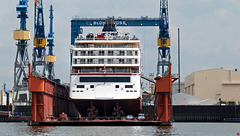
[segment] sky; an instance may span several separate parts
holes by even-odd
[[[171,43],[172,69],[173,73],[177,73],[177,29],[180,28],[181,46],[181,82],[188,75],[195,71],[222,67],[234,69],[240,69],[240,32],[240,0],[169,0],[169,14]],[[142,16],[155,17],[159,17],[159,0],[123,0],[119,1],[107,0],[70,0],[66,1],[60,0],[43,0],[44,8],[45,29],[46,35],[49,31],[49,7],[52,3],[54,10],[54,31],[55,43],[54,53],[57,59],[55,66],[55,73],[56,77],[61,79],[62,82],[69,83],[69,74],[70,62],[69,51],[71,31],[70,21],[75,17],[80,17],[95,18],[102,17],[106,18],[107,16],[139,18]],[[1,0],[0,9],[0,76],[0,85],[6,82],[8,89],[12,89],[14,76],[14,63],[17,49],[16,42],[13,38],[13,31],[19,29],[20,21],[17,19],[16,6],[20,0]],[[157,65],[157,45],[158,27],[136,27],[132,28],[128,27],[118,27],[119,32],[128,32],[139,37],[143,46],[143,54],[142,58],[144,70],[144,74],[152,73],[156,73]],[[27,27],[31,34],[31,39],[33,36],[33,0],[29,0]],[[102,28],[95,28],[85,27],[84,34],[91,32],[99,32]],[[29,41],[28,52],[31,63],[32,61],[32,48],[33,50],[32,40]]]

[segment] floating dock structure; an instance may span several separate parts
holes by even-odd
[[[69,97],[69,88],[50,80],[45,77],[40,77],[34,73],[29,70],[29,77],[27,81],[29,82],[29,90],[32,94],[31,120],[28,123],[28,125],[33,126],[168,126],[172,125],[172,121],[166,120],[168,121],[156,120],[152,118],[147,118],[143,120],[139,120],[138,118],[134,118],[127,120],[126,117],[108,117],[96,118],[98,117],[92,118],[84,118],[80,117],[77,111],[75,106]],[[159,105],[156,107],[160,107],[163,105]],[[31,67],[29,64],[29,69],[31,69]]]
[[[32,98],[31,117],[31,123],[44,121],[53,120],[61,116],[59,115],[63,112],[70,116],[76,117],[78,113],[74,105],[71,101],[69,97],[69,91],[68,93],[69,88],[65,86],[53,81],[48,79],[45,77],[40,77],[36,75],[32,75],[34,74],[30,71],[31,67],[29,64],[29,76],[28,80],[29,84],[29,90],[32,94]]]

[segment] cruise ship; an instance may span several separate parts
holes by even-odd
[[[137,116],[137,114],[141,112],[141,80],[140,76],[141,72],[141,59],[140,40],[134,36],[131,36],[127,33],[122,35],[118,34],[115,23],[113,19],[106,19],[101,33],[97,34],[89,33],[84,37],[81,35],[75,39],[75,45],[70,47],[71,57],[71,66],[70,97],[73,101],[82,117],[110,117],[112,116],[121,117],[129,115]]]

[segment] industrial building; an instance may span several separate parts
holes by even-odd
[[[0,90],[0,105],[7,105],[7,95],[4,90]],[[11,91],[9,94],[9,104],[12,104],[13,93]]]
[[[180,91],[179,93],[179,88],[178,84],[179,84],[178,82],[176,82],[172,84],[172,94],[180,93],[184,93],[184,82],[180,82],[180,87]]]
[[[175,93],[177,94],[173,94],[172,97],[172,104],[175,105],[217,105],[217,103],[218,101],[214,99],[210,99],[210,98],[203,100],[201,98],[187,94],[183,93]]]
[[[238,104],[240,100],[240,71],[228,69],[222,68],[218,68],[220,69],[214,69],[197,71],[192,73],[185,78],[185,87],[184,92],[187,94],[199,97],[203,100],[206,99],[216,99],[214,100],[225,102]]]

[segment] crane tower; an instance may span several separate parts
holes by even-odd
[[[168,4],[168,0],[160,0],[160,18],[163,22],[163,23],[159,25],[158,49],[158,54],[157,73],[157,77],[155,78],[156,82],[155,95],[155,110],[156,120],[166,124],[167,125],[171,125],[172,123],[172,113],[171,109],[172,104],[171,99],[172,83],[178,79],[179,78],[174,78],[172,77],[171,68],[171,61],[170,48],[171,42],[170,44],[169,27]]]
[[[53,55],[53,51],[54,43],[53,45],[54,41],[54,38],[53,33],[54,35],[53,28],[53,7],[51,4],[50,9],[50,31],[47,38],[48,45],[47,45],[49,48],[49,53],[46,57],[47,66],[46,66],[48,73],[48,77],[51,81],[52,80],[55,78],[54,68],[54,64],[56,61],[56,56]]]
[[[33,53],[33,60],[32,69],[33,71],[37,71],[37,66],[42,67],[42,75],[45,76],[46,66],[46,58],[45,54],[46,50],[45,46],[47,45],[47,38],[45,37],[44,24],[43,7],[43,5],[42,0],[35,0],[34,23],[34,38],[33,43],[35,47],[34,46]]]
[[[163,22],[162,25],[159,25],[159,29],[158,46],[158,56],[157,71],[157,75],[160,75],[161,72],[161,76],[164,76],[165,70],[170,70],[164,68],[168,68],[170,64],[171,55],[170,54],[170,47],[169,47],[171,43],[170,44],[169,28],[169,24],[168,7],[168,0],[160,0],[160,20],[164,21]]]
[[[20,29],[14,31],[14,40],[17,40],[16,47],[17,45],[17,50],[16,57],[14,65],[14,78],[13,97],[13,109],[14,111],[14,107],[19,104],[19,94],[26,94],[27,96],[27,98],[25,102],[30,102],[30,98],[28,88],[28,83],[24,81],[24,78],[27,77],[28,67],[29,62],[28,51],[28,42],[30,39],[30,32],[26,27],[26,20],[28,17],[27,12],[28,4],[28,0],[19,0],[19,4],[16,6],[16,10],[18,14],[17,18],[21,19],[20,20]]]

